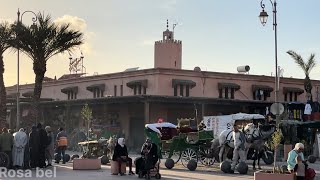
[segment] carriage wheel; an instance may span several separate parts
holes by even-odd
[[[200,150],[199,158],[201,163],[206,166],[212,166],[215,162],[215,157],[213,157],[212,150],[210,149],[205,149],[201,151]]]
[[[0,152],[0,167],[4,167],[9,168],[10,161],[9,157],[6,153]]]
[[[197,155],[196,151],[190,148],[188,148],[182,152],[181,157],[181,161],[183,166],[186,167],[187,167],[188,162],[193,159],[193,160],[197,161]]]
[[[171,157],[170,157],[174,162],[176,165],[177,161],[178,163],[181,157],[181,152],[179,151],[173,151],[173,153]],[[165,151],[163,152],[162,153],[162,159],[168,159],[169,157],[170,152],[169,151]]]

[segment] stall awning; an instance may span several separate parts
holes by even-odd
[[[299,88],[293,87],[284,87],[283,89],[283,93],[290,93],[291,92],[300,94],[304,93],[304,90]]]
[[[61,92],[66,94],[71,91],[72,92],[77,93],[78,91],[78,86],[71,86],[73,87],[68,87],[61,89]]]
[[[137,80],[131,81],[126,84],[129,88],[134,88],[134,86],[139,85],[141,85],[143,87],[147,87],[148,81],[147,79],[142,79],[144,80]]]
[[[252,90],[255,91],[260,90],[264,91],[271,92],[274,90],[272,87],[265,85],[252,85]]]
[[[86,87],[87,90],[92,92],[94,89],[98,89],[104,91],[105,89],[105,84],[94,84]]]
[[[232,88],[236,90],[239,90],[240,89],[240,85],[239,85],[235,83],[218,83],[218,89],[228,88]]]
[[[196,86],[196,83],[195,82],[191,80],[177,79],[172,79],[172,87],[176,86],[177,85],[189,85],[191,89],[192,88]]]
[[[31,97],[34,95],[34,91],[28,91],[21,94],[23,95],[21,96],[28,97],[26,98]]]

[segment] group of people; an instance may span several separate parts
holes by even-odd
[[[292,173],[296,174],[296,179],[299,180],[303,180],[307,178],[305,177],[314,177],[315,173],[313,169],[309,168],[304,157],[303,150],[304,152],[304,145],[301,143],[296,143],[294,149],[289,152],[287,162],[287,168],[290,173]],[[235,168],[238,162],[245,162],[247,158],[246,155],[246,150],[247,150],[245,146],[246,139],[245,134],[241,131],[239,130],[237,125],[234,125],[232,134],[234,142],[234,146],[233,157],[231,167],[231,173],[234,173]]]
[[[143,145],[141,149],[141,157],[138,157],[135,161],[136,170],[136,174],[139,174],[139,172],[142,172],[142,175],[145,175],[150,169],[154,168],[159,159],[158,152],[158,148],[156,144],[154,143],[149,139],[147,139]],[[118,171],[121,176],[125,175],[121,171],[121,163],[125,163],[129,165],[129,175],[133,175],[135,174],[132,170],[132,159],[128,156],[128,152],[127,148],[125,144],[125,139],[123,138],[119,138],[115,147],[113,155],[112,160],[117,162],[118,163],[119,171]],[[115,175],[119,175],[117,174],[112,174]]]
[[[63,158],[67,146],[66,140],[67,136],[62,127],[59,130],[59,132],[55,138],[54,134],[50,126],[43,128],[41,122],[36,126],[32,126],[30,133],[29,134],[27,129],[22,128],[17,132],[13,132],[12,130],[5,128],[2,129],[2,133],[0,135],[0,152],[4,152],[9,158],[9,164],[7,168],[22,168],[26,169],[31,168],[43,168],[47,167],[52,166],[52,162],[54,158],[55,145],[58,143],[57,152]],[[65,163],[64,158],[63,159],[63,163]]]

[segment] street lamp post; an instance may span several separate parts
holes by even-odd
[[[20,87],[19,82],[20,78],[20,55],[19,51],[20,51],[19,45],[19,41],[17,44],[17,91],[16,89],[17,93],[17,112],[16,125],[16,129],[19,130],[20,122]],[[34,24],[37,20],[37,14],[32,11],[25,11],[21,14],[21,18],[20,16],[20,12],[18,8],[17,17],[17,26],[19,26],[21,22],[22,25],[22,19],[24,14],[28,12],[29,13],[31,13],[35,16],[32,19],[32,20]],[[19,38],[18,35],[17,38]]]
[[[271,6],[272,4],[273,16],[273,28],[275,35],[275,97],[274,102],[277,103],[278,103],[279,85],[278,70],[278,66],[277,47],[277,5],[276,0],[270,0]],[[263,0],[261,0],[260,4],[262,9],[259,16],[261,22],[264,27],[267,21],[268,15],[266,11],[264,11],[265,7],[265,5],[263,2]],[[276,116],[278,117],[280,113],[279,104],[277,104],[276,112]]]

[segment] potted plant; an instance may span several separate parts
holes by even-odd
[[[97,158],[84,158],[80,159],[74,159],[73,162],[73,170],[94,170],[101,169],[101,160]],[[87,141],[89,141],[90,129],[90,125],[92,117],[92,110],[87,103],[81,110],[81,115],[84,120],[87,124]],[[87,146],[89,146],[88,144]]]
[[[276,180],[293,180],[295,179],[295,175],[287,172],[284,172],[281,168],[277,167],[276,156],[277,158],[277,149],[281,142],[283,136],[281,131],[279,127],[278,127],[276,131],[273,134],[271,139],[271,143],[274,149],[274,163],[273,170],[271,171],[259,171],[254,173],[254,179],[257,180],[271,180],[269,179]]]

